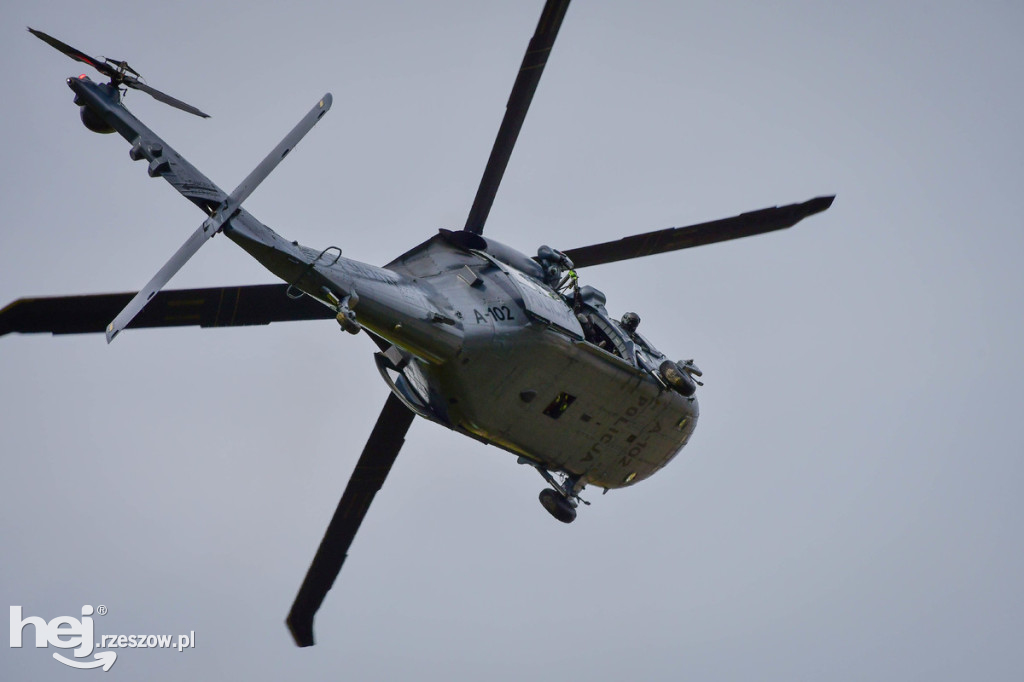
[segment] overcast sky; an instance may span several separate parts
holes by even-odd
[[[1,679],[275,679],[1020,680],[1024,675],[1023,437],[1021,428],[1024,171],[1024,6],[1018,2],[766,3],[578,1],[570,7],[485,232],[530,254],[542,243],[567,248],[836,193],[834,207],[786,232],[581,271],[581,281],[606,291],[610,312],[637,311],[647,337],[675,358],[694,357],[705,373],[700,422],[689,446],[652,480],[592,500],[570,527],[552,520],[536,501],[542,479],[506,453],[418,420],[316,621],[317,647],[297,649],[282,622],[387,392],[372,364],[373,344],[324,320],[244,329],[128,331],[108,347],[101,336],[0,338],[0,603],[43,617],[78,616],[83,604],[108,606],[96,634],[197,634],[192,651],[122,650],[110,673],[72,671],[43,650],[0,648]],[[63,80],[83,70],[24,31],[31,24],[89,53],[128,60],[151,84],[212,114],[202,121],[132,92],[125,102],[134,113],[229,191],[327,90],[336,97],[332,111],[246,203],[252,213],[287,237],[380,265],[465,217],[542,2],[28,2],[4,3],[0,34],[6,93],[0,137],[0,305],[23,296],[125,291],[140,287],[199,224],[202,214],[128,158],[126,141],[85,131]],[[227,239],[214,239],[171,283],[173,288],[264,283],[274,278]]]

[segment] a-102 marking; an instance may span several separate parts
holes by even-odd
[[[505,305],[488,307],[484,313],[474,308],[475,319],[477,323],[486,323],[488,317],[495,321],[511,321],[516,319],[511,309]]]

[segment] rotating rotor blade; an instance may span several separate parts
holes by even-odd
[[[128,325],[128,329],[184,326],[215,327],[265,325],[273,322],[328,319],[334,319],[337,312],[307,296],[295,299],[286,295],[287,285],[282,283],[214,288],[168,290],[160,291]],[[0,310],[0,336],[10,333],[38,333],[67,334],[103,332],[111,319],[131,301],[136,292],[82,295],[18,299]]]
[[[113,81],[138,90],[145,92],[160,101],[171,106],[204,118],[209,118],[209,115],[195,107],[155,89],[139,80],[140,74],[125,61],[107,59],[103,60],[95,58],[43,32],[28,27],[28,31],[56,49],[75,60],[88,64]]]
[[[570,0],[547,0],[534,34],[529,44],[509,99],[506,105],[506,110],[464,229],[475,234],[481,234],[520,131]]]
[[[38,38],[60,51],[74,60],[88,64],[107,77],[114,77],[117,72],[103,61],[92,57],[43,32],[28,27],[28,31]]]
[[[136,295],[107,327],[106,336],[108,344],[114,339],[198,250],[205,243],[219,232],[225,224],[229,222],[240,209],[240,205],[329,110],[334,99],[328,92],[321,98],[289,133],[213,212],[195,231],[144,287]]]
[[[209,118],[209,115],[194,107],[184,102],[166,94],[147,85],[136,78],[126,76],[123,80],[124,85],[144,92],[150,95],[157,100],[171,106],[203,118]]]
[[[835,196],[822,196],[801,203],[763,209],[728,218],[683,227],[671,228],[627,237],[618,240],[563,251],[576,268],[613,262],[703,245],[745,237],[790,227],[809,216],[827,210],[831,205]]]
[[[297,645],[301,647],[311,646],[315,643],[313,633],[313,620],[327,593],[331,588],[347,556],[348,549],[376,493],[382,486],[404,442],[405,436],[415,415],[392,393],[388,398],[357,463],[288,615],[286,622]]]
[[[151,279],[131,300],[109,324],[106,330],[106,337],[108,344],[122,331],[162,288],[200,248],[209,239],[217,233],[219,226],[211,219],[206,219],[193,233]]]

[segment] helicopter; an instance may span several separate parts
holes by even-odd
[[[381,267],[345,257],[339,247],[313,248],[285,239],[244,210],[242,203],[332,107],[330,93],[319,99],[299,123],[230,194],[223,191],[131,113],[121,102],[126,89],[137,89],[186,112],[205,117],[202,111],[147,85],[125,60],[96,59],[34,28],[28,31],[68,56],[93,67],[110,81],[99,83],[84,75],[67,79],[84,125],[93,132],[122,135],[130,145],[129,157],[146,163],[149,176],[162,178],[207,215],[195,232],[139,292],[21,299],[0,310],[0,333],[105,333],[109,344],[126,328],[243,326],[295,320],[334,319],[345,332],[366,334],[377,346],[374,363],[390,391],[286,619],[297,646],[314,645],[313,619],[341,569],[354,536],[395,461],[416,415],[508,452],[538,471],[548,485],[538,495],[544,508],[563,524],[574,521],[586,486],[608,490],[637,484],[668,464],[690,439],[699,417],[697,393],[702,373],[693,360],[672,360],[638,331],[639,318],[631,312],[616,320],[608,313],[606,296],[592,286],[579,286],[577,269],[785,229],[832,206],[833,196],[745,213],[729,218],[630,236],[620,240],[561,250],[543,245],[531,257],[484,234],[485,223],[569,3],[565,0],[547,0],[521,65],[467,220],[461,229],[444,229]],[[164,291],[163,287],[206,241],[219,233],[236,243],[283,282],[279,284]]]

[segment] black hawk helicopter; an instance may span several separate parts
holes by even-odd
[[[701,372],[692,360],[672,361],[637,331],[638,317],[630,312],[617,321],[607,313],[605,296],[592,286],[579,287],[575,269],[744,237],[786,228],[831,206],[833,196],[561,251],[543,245],[530,257],[483,234],[486,220],[570,0],[547,0],[515,81],[504,116],[465,225],[459,230],[444,230],[381,267],[349,259],[336,247],[313,249],[281,237],[242,208],[243,201],[332,106],[327,93],[233,192],[226,194],[123,106],[121,97],[129,87],[203,118],[204,112],[145,84],[125,60],[96,59],[38,30],[28,31],[63,53],[98,70],[109,82],[96,82],[85,75],[67,79],[85,126],[96,133],[118,133],[130,143],[130,158],[147,163],[149,176],[162,178],[208,215],[199,227],[141,291],[134,293],[19,299],[0,311],[0,335],[13,332],[66,334],[106,331],[108,343],[124,329],[197,325],[203,327],[258,325],[290,320],[335,319],[347,333],[365,332],[379,348],[374,360],[390,394],[362,452],[286,620],[298,646],[314,645],[313,619],[342,566],[355,533],[392,466],[415,415],[517,455],[519,462],[533,466],[551,486],[540,492],[540,502],[558,521],[573,522],[583,487],[618,488],[635,484],[664,467],[690,439],[699,415],[696,392]],[[207,240],[222,232],[282,280],[282,284],[162,291],[162,287]]]

